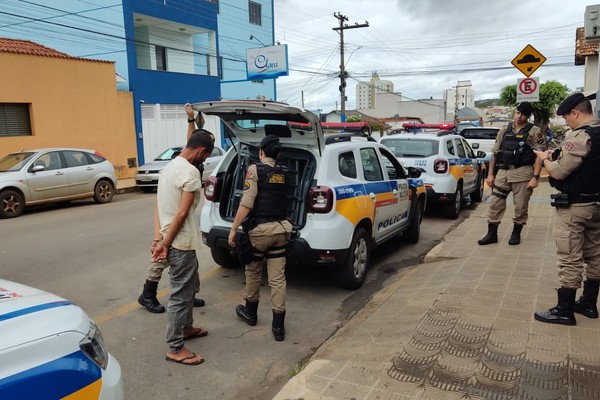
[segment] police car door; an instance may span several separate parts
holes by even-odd
[[[471,150],[470,154],[467,149],[468,144],[466,144],[462,138],[455,138],[454,140],[457,153],[463,172],[463,193],[467,194],[471,192],[475,189],[477,182],[477,159],[470,156],[473,155]]]

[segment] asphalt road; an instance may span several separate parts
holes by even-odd
[[[225,270],[213,262],[208,248],[199,249],[200,271],[202,285],[200,294],[207,302],[206,307],[194,309],[195,323],[209,330],[209,336],[188,342],[187,346],[207,359],[201,366],[185,366],[165,362],[165,314],[150,314],[137,304],[149,259],[149,246],[151,242],[155,194],[127,193],[117,195],[110,204],[97,205],[90,200],[74,202],[67,206],[42,207],[26,211],[20,218],[0,221],[3,234],[0,244],[0,273],[2,277],[55,293],[77,303],[99,324],[109,351],[122,363],[126,399],[271,399],[312,353],[401,269],[418,263],[421,257],[459,222],[446,219],[438,213],[428,212],[423,222],[420,242],[416,245],[404,244],[400,239],[393,239],[374,251],[371,268],[364,286],[355,292],[335,287],[328,273],[317,269],[296,268],[288,270],[288,306],[285,342],[275,342],[270,331],[271,316],[268,285],[264,279],[258,326],[251,327],[238,320],[234,313],[235,305],[241,301],[244,282],[243,270]],[[167,279],[162,279],[158,297],[166,305]],[[460,219],[470,214],[467,206]]]

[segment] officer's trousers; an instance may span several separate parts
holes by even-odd
[[[264,260],[267,259],[267,268],[268,280],[271,291],[271,306],[274,311],[278,312],[282,312],[286,310],[286,289],[285,266],[286,260],[285,255],[288,242],[287,234],[278,222],[272,222],[259,225],[249,232],[250,241],[255,249],[255,260],[245,266],[246,283],[244,293],[245,298],[252,302],[258,302],[260,295],[260,290]]]
[[[587,279],[600,280],[600,204],[588,204],[584,205],[576,204],[566,208],[556,208],[556,220],[553,232],[556,240],[558,276],[561,287],[575,289],[580,288],[584,271]]]
[[[528,216],[528,204],[534,189],[527,189],[528,181],[518,182],[507,182],[506,177],[494,180],[494,186],[492,190],[491,202],[488,214],[488,223],[496,225],[500,224],[506,209],[506,199],[511,192],[513,193],[514,215],[513,222],[517,224],[523,225],[527,222]]]

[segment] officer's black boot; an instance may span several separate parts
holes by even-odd
[[[245,306],[240,304],[236,306],[236,313],[238,317],[245,321],[249,325],[254,327],[257,323],[257,316],[258,302],[252,302],[246,299]]]
[[[520,244],[520,237],[523,226],[524,225],[520,224],[514,223],[512,232],[510,238],[508,242],[509,245],[516,245]]]
[[[599,316],[597,305],[597,301],[600,285],[600,280],[589,280],[584,281],[583,292],[580,298],[575,303],[574,308],[574,312],[579,313],[589,318],[598,318]]]
[[[204,299],[198,298],[194,298],[193,301],[193,307],[203,307],[205,306],[205,302]]]
[[[576,325],[576,322],[574,314],[574,308],[576,293],[576,289],[562,288],[557,289],[558,295],[558,304],[546,312],[537,312],[534,314],[534,318],[539,321],[547,323],[552,323],[566,325]]]
[[[494,224],[488,224],[488,231],[486,235],[481,239],[478,242],[479,245],[486,245],[499,242],[498,241],[497,231],[498,229],[498,225]]]
[[[277,312],[273,310],[272,332],[276,341],[283,341],[285,337],[285,331],[284,324],[286,312],[285,311],[281,312]]]
[[[146,280],[143,290],[142,294],[138,297],[138,303],[144,307],[150,312],[155,313],[161,313],[165,312],[165,308],[160,304],[157,298],[157,290],[158,282]]]

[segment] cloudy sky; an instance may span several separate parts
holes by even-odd
[[[575,29],[583,25],[586,6],[600,3],[580,0],[429,0],[333,0],[321,1],[275,0],[275,39],[288,46],[290,74],[277,80],[278,100],[300,106],[303,92],[305,108],[330,111],[339,108],[339,34],[331,29],[340,25],[334,14],[338,12],[348,17],[348,25],[368,23],[370,27],[344,30],[346,69],[350,75],[347,83],[348,109],[355,107],[355,86],[358,81],[368,81],[373,71],[377,71],[381,79],[392,80],[395,92],[401,92],[405,99],[442,98],[444,90],[456,85],[458,80],[470,80],[477,99],[497,98],[502,87],[517,83],[517,79],[526,77],[511,65],[511,61],[529,43],[548,59],[532,76],[540,78],[540,84],[551,79],[567,85],[572,90],[583,86],[584,66],[574,66]]]

